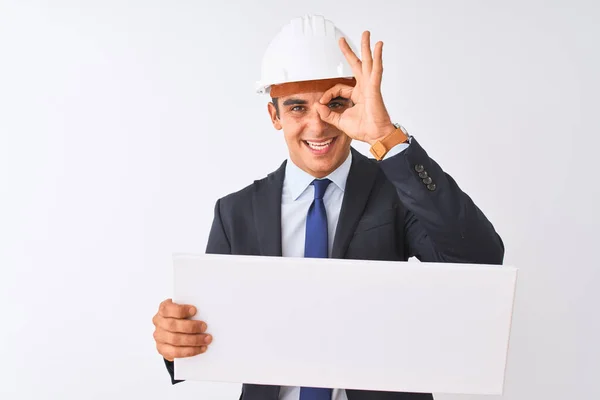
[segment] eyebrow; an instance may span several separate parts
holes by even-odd
[[[286,100],[283,103],[284,106],[295,105],[306,105],[308,102],[305,100],[297,98],[290,98]],[[349,100],[346,98],[339,96],[329,101],[331,102],[336,101],[348,102]]]
[[[285,100],[283,103],[284,106],[293,105],[303,105],[307,104],[307,101],[305,100],[300,99],[296,98],[292,98]]]

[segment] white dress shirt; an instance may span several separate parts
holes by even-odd
[[[282,257],[304,257],[307,212],[314,199],[314,186],[310,184],[315,178],[301,169],[288,159],[286,165],[281,201],[282,209]],[[332,247],[344,195],[346,183],[352,162],[352,154],[351,152],[343,164],[325,178],[332,180],[327,188],[323,199],[327,214],[328,230],[328,244],[329,254],[331,254]],[[280,391],[279,400],[300,400],[300,387],[282,387]],[[332,400],[348,400],[344,389],[333,389]],[[409,144],[399,144],[391,149],[384,159],[394,156],[406,148]]]

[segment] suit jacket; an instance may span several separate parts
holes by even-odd
[[[475,204],[426,152],[413,137],[410,146],[402,152],[382,161],[371,160],[352,148],[353,157],[332,250],[331,258],[404,261],[413,256],[424,262],[441,262],[503,264],[504,245],[491,223]],[[282,256],[281,227],[281,199],[285,170],[285,161],[277,170],[239,191],[223,197],[216,202],[213,221],[206,249],[207,253],[221,254]],[[348,400],[431,400],[433,395],[425,393],[396,393],[377,391],[346,390]],[[240,400],[278,400],[279,386],[244,384]],[[173,362],[165,361],[173,383],[181,382],[174,379]]]

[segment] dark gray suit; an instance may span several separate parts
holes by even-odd
[[[331,256],[335,258],[375,260],[404,261],[413,256],[424,262],[446,262],[492,264],[503,264],[504,245],[491,223],[474,203],[413,138],[409,147],[401,153],[380,162],[366,157],[352,148],[353,158],[347,182]],[[217,201],[206,252],[220,254],[281,256],[281,199],[285,170],[285,161],[279,169],[241,190]],[[421,400],[432,399],[432,394],[399,393],[347,390],[348,400]],[[240,400],[278,400],[279,386],[244,384]],[[165,361],[173,383],[180,382],[173,379],[173,363]]]

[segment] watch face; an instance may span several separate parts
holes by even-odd
[[[400,129],[404,134],[408,136],[408,132],[407,131],[403,126],[397,123],[393,123],[393,124],[395,127]]]

